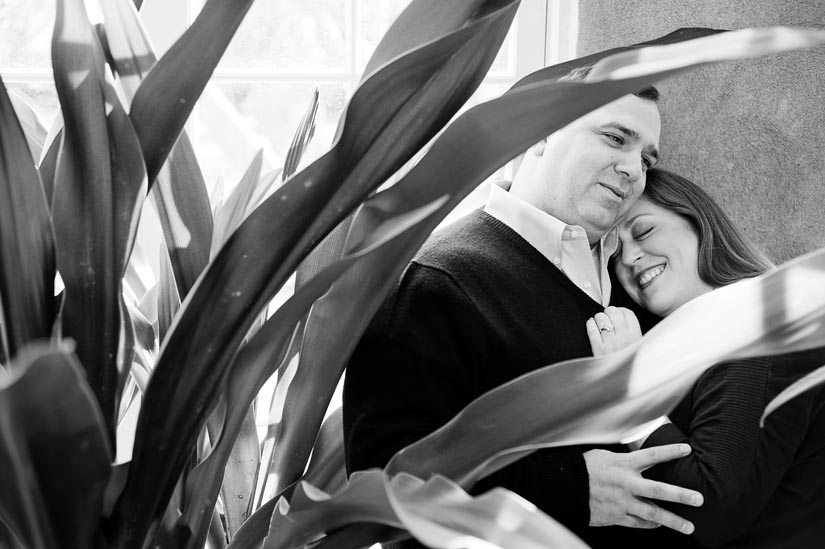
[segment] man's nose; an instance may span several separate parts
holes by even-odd
[[[614,165],[615,171],[627,177],[632,182],[634,182],[640,178],[643,172],[642,163],[642,159],[638,155],[632,154],[624,154],[619,157]]]

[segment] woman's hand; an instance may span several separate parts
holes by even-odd
[[[586,328],[594,356],[601,356],[624,348],[642,337],[639,323],[634,313],[627,308],[608,306],[603,313],[598,313],[586,322]]]

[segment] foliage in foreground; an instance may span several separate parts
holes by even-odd
[[[213,214],[184,124],[252,0],[208,0],[196,21],[161,60],[156,60],[130,0],[103,1],[104,25],[90,25],[82,0],[58,0],[52,61],[62,112],[46,140],[26,116],[19,119],[4,86],[0,86],[0,418],[0,517],[8,543],[37,548],[90,547],[225,547],[358,547],[408,531],[429,545],[445,547],[472,538],[511,548],[581,543],[518,496],[500,490],[472,499],[461,489],[526,452],[544,445],[620,439],[674,404],[690,378],[721,358],[822,344],[824,304],[811,297],[822,284],[822,254],[809,256],[751,284],[716,293],[705,305],[717,311],[713,324],[695,310],[667,320],[640,344],[617,356],[542,369],[480,398],[443,429],[396,456],[385,471],[369,471],[343,479],[339,413],[321,422],[355,340],[397,275],[429,233],[463,196],[518,152],[586,112],[661,78],[701,63],[810,46],[825,41],[821,33],[778,29],[717,34],[706,30],[680,31],[657,41],[658,47],[635,49],[604,59],[587,83],[555,82],[572,65],[594,61],[616,51],[535,72],[500,98],[472,109],[453,121],[397,183],[378,193],[376,189],[437,135],[474,91],[492,62],[518,7],[518,1],[414,1],[399,17],[376,50],[345,113],[330,151],[279,185],[277,174],[262,174],[258,157],[226,204]],[[732,306],[750,307],[765,320],[727,347],[684,361],[665,373],[652,370],[688,330],[716,343]],[[142,260],[135,244],[138,218],[149,197],[163,226],[165,249],[156,287],[146,287],[139,273]],[[251,407],[264,381],[277,372],[280,377],[278,437],[259,449]],[[550,402],[555,406],[540,413],[513,412],[520,423],[506,426],[509,438],[474,432],[479,419],[508,407]],[[131,462],[114,466],[118,428],[139,408]],[[593,399],[547,399],[545,390],[579,383],[595,378]],[[266,319],[262,312],[296,270],[295,294]],[[609,384],[611,371],[632,372],[633,386]],[[281,495],[262,503],[259,475],[274,479],[268,490]],[[777,289],[806,298],[779,302],[762,299]],[[308,122],[296,140],[297,155],[311,130]],[[640,408],[622,407],[632,387]],[[518,528],[503,528],[500,515],[518,519]],[[54,299],[56,273],[65,289]]]

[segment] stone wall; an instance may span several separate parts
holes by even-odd
[[[778,263],[825,245],[825,46],[816,49],[698,68],[656,84],[662,93],[663,132],[662,137],[663,167],[689,177],[711,193],[740,227]],[[646,41],[681,27],[706,27],[732,29],[778,25],[825,28],[825,2],[818,0],[685,0],[579,0],[578,57],[613,47]]]

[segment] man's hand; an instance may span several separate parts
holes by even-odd
[[[699,507],[703,502],[703,496],[695,491],[643,478],[640,473],[656,464],[684,457],[691,452],[687,444],[673,444],[654,447],[623,454],[602,450],[593,450],[583,453],[589,475],[591,526],[619,525],[640,528],[653,528],[665,526],[686,534],[691,534],[695,528],[692,523],[652,503],[648,499],[676,502]]]

